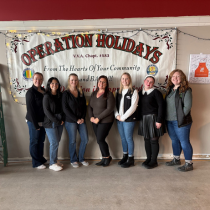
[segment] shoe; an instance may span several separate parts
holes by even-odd
[[[148,165],[151,160],[147,159],[142,163],[142,166]]]
[[[45,169],[46,167],[46,166],[42,164],[43,165],[41,165],[35,168],[40,169]]]
[[[177,170],[184,172],[193,170],[193,163],[189,164],[191,163],[184,162],[186,163],[182,166],[177,168],[179,169]]]
[[[100,166],[103,166],[104,160],[104,158],[101,158],[103,159],[99,162],[94,165]]]
[[[103,168],[104,167],[109,166],[110,162],[111,162],[112,158],[110,155],[109,158],[104,158]]]
[[[158,163],[156,162],[150,162],[146,165],[143,166],[148,169],[152,169],[158,166]]]
[[[89,163],[85,161],[84,161],[80,163],[84,166],[89,166]]]
[[[166,166],[172,166],[177,165],[181,165],[181,162],[179,158],[179,160],[175,158],[173,160],[165,163]]]
[[[121,167],[126,168],[131,167],[129,166],[134,166],[134,156],[130,157],[128,157],[127,161],[125,163],[121,165]]]
[[[63,165],[58,159],[57,161],[57,165],[61,166],[62,168],[63,166]]]
[[[63,169],[62,167],[56,164],[53,164],[49,166],[49,169],[56,171],[59,171]]]
[[[78,168],[79,166],[78,162],[74,162],[70,164],[75,168]]]
[[[123,164],[127,161],[128,157],[128,154],[123,154],[123,158],[118,162],[118,165],[122,165]]]

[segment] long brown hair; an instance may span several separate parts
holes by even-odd
[[[126,72],[122,74],[120,80],[120,86],[119,93],[121,94],[123,89],[123,85],[122,84],[121,79],[123,75],[127,75],[129,78],[130,82],[129,86],[129,90],[132,94],[133,93],[132,82],[132,81],[131,77],[129,73]]]
[[[186,91],[189,87],[188,82],[186,76],[183,72],[183,71],[179,69],[176,69],[172,71],[169,76],[168,81],[166,88],[167,92],[167,94],[174,85],[171,80],[174,73],[178,72],[180,74],[181,78],[180,86],[179,89],[179,93],[181,93],[186,92]]]
[[[97,81],[97,85],[96,92],[100,91],[99,90],[98,85],[100,79],[102,78],[106,80],[106,86],[105,91],[103,95],[103,98],[107,99],[107,97],[109,90],[109,86],[108,79],[105,75],[101,75],[98,79]]]
[[[72,76],[76,76],[77,78],[78,79],[78,78],[77,74],[73,73],[71,73],[68,78],[68,85],[67,89],[70,90],[70,77]],[[79,84],[79,80],[78,80],[77,89],[80,93],[81,94],[83,94],[82,89]]]

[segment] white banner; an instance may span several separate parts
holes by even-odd
[[[75,73],[78,75],[82,88],[86,95],[90,95],[96,87],[97,78],[101,75],[106,75],[109,80],[110,91],[114,91],[120,86],[120,77],[124,71],[130,73],[133,81],[133,86],[139,90],[146,75],[150,74],[156,76],[156,87],[160,88],[164,88],[169,72],[175,68],[176,60],[176,30],[145,30],[126,32],[121,31],[113,33],[98,31],[91,31],[87,33],[48,33],[6,34],[7,55],[10,74],[11,92],[14,97],[25,97],[26,90],[32,86],[32,77],[34,72],[41,72],[44,76],[44,81],[43,86],[46,86],[47,80],[52,76],[58,78],[62,86],[62,91],[66,88],[69,73]]]

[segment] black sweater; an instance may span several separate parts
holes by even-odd
[[[65,115],[65,121],[72,123],[76,123],[78,120],[79,119],[84,119],[85,121],[86,111],[86,100],[84,94],[85,93],[81,94],[78,90],[78,95],[77,99],[69,90],[63,91],[62,102],[63,111]]]
[[[46,128],[52,128],[52,123],[55,123],[56,126],[61,125],[61,122],[64,121],[64,117],[62,109],[62,94],[61,92],[59,98],[58,95],[45,94],[43,100],[43,107],[45,115],[43,125]]]
[[[27,92],[26,95],[26,105],[27,109],[26,118],[28,121],[32,122],[36,129],[39,129],[40,127],[38,124],[38,122],[43,122],[44,120],[43,102],[43,98],[44,96],[43,94],[39,92],[37,87],[33,85]],[[42,90],[45,91],[45,89],[41,87]]]
[[[142,95],[142,91],[139,92],[139,104],[141,116],[142,115],[156,114],[157,116],[157,122],[162,123],[162,122],[164,118],[164,102],[163,97],[160,91],[156,89],[154,89],[149,95],[143,94],[145,95]]]

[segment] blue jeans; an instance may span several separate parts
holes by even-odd
[[[55,126],[54,127],[54,122],[53,124],[53,128],[45,128],[46,133],[48,137],[48,139],[50,143],[50,165],[56,164],[57,162],[58,148],[62,133],[63,129],[63,125]]]
[[[133,132],[134,131],[135,121],[133,122],[125,122],[117,121],[118,130],[121,138],[123,150],[123,153],[128,153],[129,156],[133,156],[134,150]]]
[[[69,139],[69,149],[70,159],[71,163],[76,162],[83,162],[84,160],[84,155],[87,143],[88,143],[88,137],[87,128],[85,123],[82,124],[72,123],[66,121],[65,124],[66,129],[68,133]],[[81,139],[78,156],[77,158],[76,149],[76,143],[77,129],[80,135]]]
[[[173,155],[176,156],[180,156],[182,150],[183,150],[185,158],[185,160],[192,160],[193,150],[190,141],[189,137],[190,133],[190,130],[192,123],[190,124],[179,128],[178,126],[178,122],[176,121],[166,121],[167,125],[168,133],[172,141]]]
[[[32,157],[32,165],[33,167],[37,167],[41,165],[47,161],[43,156],[44,145],[45,137],[45,131],[43,127],[40,128],[40,130],[38,130],[37,131],[32,122],[28,121],[27,120],[28,128],[29,128],[30,144],[29,148],[31,157]]]

